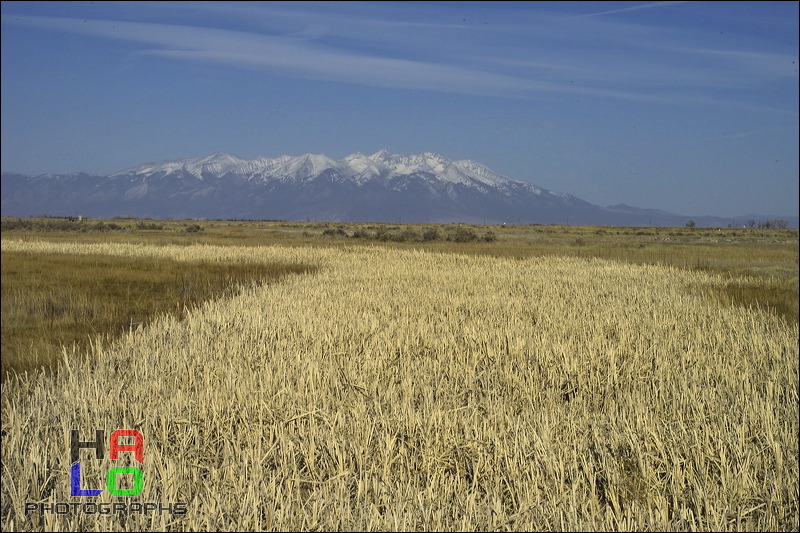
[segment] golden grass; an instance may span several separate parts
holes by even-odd
[[[755,307],[723,306],[698,288],[727,286],[734,279],[721,273],[585,257],[557,256],[510,258],[364,246],[242,247],[43,243],[2,240],[3,252],[56,253],[162,258],[180,261],[267,262],[314,265],[316,273],[244,290],[189,312],[183,321],[166,315],[112,343],[95,346],[93,358],[71,359],[63,372],[12,379],[3,384],[2,523],[6,530],[344,530],[797,530],[800,526],[798,502],[798,324]],[[144,491],[136,501],[188,502],[187,515],[108,516],[23,514],[24,503],[69,501],[69,430],[136,428],[145,436]],[[109,460],[88,473],[91,481],[108,468]]]
[[[206,245],[262,246],[269,245],[335,248],[370,247],[381,246],[399,249],[516,258],[559,256],[608,259],[637,264],[658,264],[720,273],[730,279],[725,286],[697,287],[705,294],[716,299],[720,304],[762,307],[791,321],[798,321],[798,229],[621,227],[394,224],[285,222],[281,221],[200,221],[123,219],[70,221],[62,219],[27,219],[3,218],[3,238],[27,241],[146,244],[187,246]],[[475,234],[476,241],[458,242],[453,239],[459,231]],[[483,237],[488,234],[494,235],[495,239],[487,243]],[[426,240],[429,231],[439,238]],[[365,235],[371,238],[353,238],[357,235]]]

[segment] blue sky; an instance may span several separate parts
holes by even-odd
[[[473,159],[502,174],[602,205],[621,203],[691,215],[798,214],[798,2],[311,2],[2,2],[2,171],[33,174],[83,171],[102,175],[146,162],[228,152],[247,159],[319,152],[337,160],[357,151],[368,155],[384,148],[400,155],[435,151],[452,159]]]

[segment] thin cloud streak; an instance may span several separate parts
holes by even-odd
[[[564,31],[570,17],[546,15],[532,27],[546,26],[557,34],[593,35],[589,41],[606,34],[617,45],[640,52],[626,56],[617,48],[595,48],[590,63],[579,50],[588,43],[566,41],[537,57],[535,45],[528,54],[520,55],[489,40],[483,47],[459,51],[459,39],[448,39],[446,46],[420,46],[426,57],[414,57],[414,46],[401,48],[407,57],[387,57],[374,49],[397,50],[392,44],[402,37],[392,32],[364,32],[346,31],[364,25],[363,17],[334,14],[324,27],[318,26],[321,20],[318,14],[303,21],[302,12],[282,8],[280,16],[294,21],[279,35],[172,24],[44,17],[3,16],[3,21],[53,30],[75,32],[109,39],[131,41],[157,48],[138,51],[138,55],[259,70],[282,76],[390,88],[428,90],[451,93],[534,100],[553,100],[575,95],[627,101],[677,105],[708,104],[710,99],[696,92],[711,88],[726,90],[734,86],[752,85],[760,80],[785,79],[792,57],[672,45],[653,46],[641,39],[647,27],[609,21],[582,23],[575,33]],[[457,29],[456,34],[463,34],[463,26],[449,24],[389,21],[385,24]],[[630,7],[623,10],[664,7],[675,2],[659,2]],[[719,96],[710,103],[725,107],[731,106],[730,99]],[[335,46],[325,41],[326,37],[341,40]],[[534,43],[543,37],[531,36]]]
[[[669,101],[662,96],[602,88],[583,87],[519,77],[437,63],[366,55],[320,47],[306,41],[245,32],[153,23],[142,23],[102,20],[15,16],[13,22],[51,29],[74,32],[111,39],[133,41],[167,48],[141,51],[140,54],[182,60],[201,61],[232,66],[273,70],[287,76],[394,88],[432,90],[443,92],[529,99],[540,97],[541,93],[560,94],[572,94],[648,102]]]
[[[656,2],[612,10],[592,13],[577,16],[574,18],[587,18],[619,13],[626,12],[666,7],[687,3],[686,1],[659,1],[661,2]]]
[[[660,50],[692,56],[705,58],[717,64],[723,61],[731,65],[728,70],[746,73],[741,76],[743,81],[757,73],[762,75],[758,79],[767,77],[776,78],[798,78],[797,66],[798,56],[792,56],[785,54],[780,54],[735,50],[712,49],[708,48],[664,47]]]

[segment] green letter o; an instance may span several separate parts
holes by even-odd
[[[139,495],[143,490],[143,472],[137,467],[130,466],[128,467],[114,467],[110,469],[107,475],[107,490],[114,496],[118,496],[131,497]],[[126,474],[132,472],[134,481],[134,488],[126,490],[117,489],[117,474]]]

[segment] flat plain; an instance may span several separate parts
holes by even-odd
[[[797,530],[800,525],[798,469],[798,231],[789,229],[337,224],[284,222],[3,219],[2,525],[4,530],[567,530]],[[70,502],[70,429],[89,435],[95,429],[136,429],[145,436],[144,487],[136,502],[187,503],[186,515],[146,514],[25,513],[26,502]],[[85,484],[99,484],[114,460],[86,461]],[[103,492],[97,501],[132,500]]]

